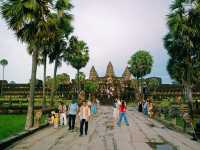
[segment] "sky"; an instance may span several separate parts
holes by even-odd
[[[169,57],[163,45],[163,38],[168,31],[166,23],[166,16],[169,12],[170,0],[72,0],[74,7],[72,11],[74,18],[73,22],[74,30],[73,34],[86,42],[89,48],[90,60],[85,68],[81,70],[88,76],[92,65],[94,65],[100,77],[105,75],[107,64],[111,61],[117,76],[121,76],[125,68],[130,57],[138,50],[148,50],[153,57],[154,62],[152,72],[146,77],[158,76],[162,78],[163,83],[171,83],[171,80],[167,72],[166,67]],[[4,20],[0,16],[0,59],[5,58],[9,61],[5,71],[5,79],[9,81],[14,81],[17,83],[24,83],[29,81],[31,74],[31,56],[27,54],[26,45],[17,40],[13,31],[9,30]],[[75,69],[63,62],[62,67],[58,68],[58,73],[67,73],[73,78],[76,73]],[[43,71],[43,67],[39,65],[37,73],[37,78],[42,80]],[[53,75],[53,64],[47,65],[47,75]],[[0,79],[2,79],[2,73],[0,73]]]

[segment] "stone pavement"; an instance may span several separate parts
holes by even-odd
[[[9,149],[18,150],[30,149],[31,150],[151,150],[154,143],[169,143],[174,146],[178,149],[183,150],[200,150],[200,143],[194,142],[196,141],[191,141],[189,136],[181,134],[166,128],[161,124],[153,120],[149,120],[143,116],[143,114],[137,112],[135,109],[131,108],[128,111],[128,117],[130,125],[128,128],[123,123],[121,128],[118,127],[112,128],[112,108],[110,107],[100,106],[99,113],[89,121],[89,132],[87,136],[79,137],[78,129],[74,132],[68,131],[66,127],[62,128],[56,129],[49,127],[38,132],[18,142],[10,147]],[[158,150],[169,150],[163,148]]]

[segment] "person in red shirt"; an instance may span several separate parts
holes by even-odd
[[[117,123],[117,126],[120,127],[121,126],[121,122],[123,118],[124,120],[126,125],[129,126],[128,119],[126,113],[126,106],[125,101],[122,101],[121,105],[119,107],[119,119]]]

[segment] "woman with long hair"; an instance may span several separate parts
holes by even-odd
[[[129,126],[128,119],[126,113],[126,105],[125,101],[122,101],[119,107],[119,119],[117,123],[117,127],[118,125],[120,128],[121,124],[122,119],[124,119],[126,125]]]

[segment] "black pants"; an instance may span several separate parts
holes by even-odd
[[[87,119],[81,119],[80,124],[80,135],[83,135],[83,128],[85,124],[85,135],[87,135],[88,127],[88,121],[85,120]]]
[[[68,118],[69,116],[68,126],[69,124],[69,129],[74,129],[75,125],[75,123],[76,115],[69,114]]]

